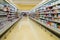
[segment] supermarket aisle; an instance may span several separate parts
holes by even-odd
[[[22,18],[17,24],[16,24],[14,29],[12,31],[7,37],[7,38],[3,40],[58,40],[58,38],[56,37],[51,37],[49,33],[44,31],[45,30],[40,28],[40,27],[41,26],[31,20],[27,17]]]

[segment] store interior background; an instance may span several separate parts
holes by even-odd
[[[3,21],[1,22],[0,23],[0,27],[1,25],[0,30],[0,39],[3,40],[18,40],[16,39],[20,40],[24,40],[22,39],[27,40],[27,39],[29,40],[33,39],[31,40],[41,40],[39,39],[44,40],[60,40],[60,0],[0,0],[1,5],[0,3],[1,6],[0,6],[2,10],[0,10],[0,16],[1,20],[0,21]],[[10,9],[9,13],[3,10],[3,7],[4,5],[8,5],[9,6],[11,10]],[[27,16],[22,16],[25,15]],[[21,30],[20,28],[21,26]],[[31,32],[31,36],[30,34]],[[8,24],[10,25],[7,25]]]

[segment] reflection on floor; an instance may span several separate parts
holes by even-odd
[[[59,40],[57,37],[53,36],[51,36],[49,32],[45,32],[45,29],[40,27],[42,26],[34,22],[27,17],[23,17],[15,26],[16,27],[12,30],[11,34],[10,32],[8,36],[7,34],[7,38],[3,40]]]

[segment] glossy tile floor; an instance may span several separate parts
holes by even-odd
[[[10,32],[8,36],[7,34],[7,38],[3,40],[59,40],[57,37],[50,33],[50,32],[44,30],[46,29],[42,28],[42,26],[29,19],[28,17],[24,17],[14,26],[16,27],[12,30],[11,34]],[[51,36],[52,35],[54,36]]]

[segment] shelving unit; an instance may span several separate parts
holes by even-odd
[[[14,28],[12,26],[22,18],[22,16],[20,16],[21,14],[20,14],[20,10],[17,11],[17,8],[15,9],[15,7],[13,7],[13,6],[7,3],[6,4],[2,4],[2,3],[0,4],[0,40],[8,31],[10,31],[11,28]],[[4,9],[4,5],[7,5],[9,8],[11,10],[9,11],[10,13],[8,13],[8,12],[3,10]],[[17,18],[17,16],[19,17]],[[9,24],[8,26],[7,24]],[[19,15],[19,16],[18,15]],[[8,16],[9,16],[9,17]],[[8,19],[9,18],[9,19]]]
[[[48,6],[44,6],[44,7],[39,7],[43,9],[39,9],[35,11],[35,14],[36,14],[35,16],[33,16],[34,14],[33,12],[32,15],[30,16],[32,19],[35,20],[36,22],[39,22],[42,25],[49,29],[50,30],[57,34],[56,35],[58,35],[60,37],[60,3],[58,3],[54,5],[50,5],[50,6],[49,5]],[[38,18],[38,19],[35,18],[36,17],[36,15],[40,15]],[[37,14],[36,12],[38,12]],[[38,14],[39,13],[39,14]],[[37,20],[37,21],[36,21]]]
[[[59,9],[60,5],[60,4],[57,4],[49,7],[46,7],[46,10],[42,12],[44,12],[43,14],[41,11],[40,18],[41,19],[49,22],[45,22],[48,23],[46,24],[55,28],[60,29],[60,7]],[[52,26],[52,25],[53,25],[54,26]]]
[[[40,15],[42,15],[43,17],[48,19],[49,17],[51,20],[55,20],[55,18],[57,22],[60,18],[59,15],[60,17],[60,13],[58,12],[59,10],[58,9],[53,11],[51,9],[48,11],[47,9],[43,14],[42,11]],[[41,17],[42,16],[40,16],[40,17]]]

